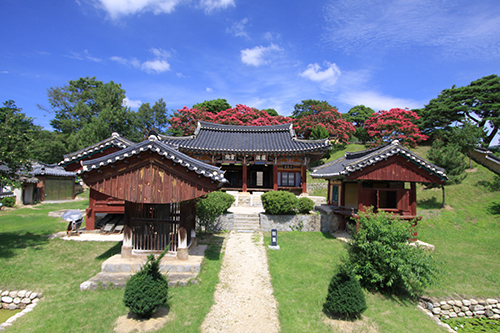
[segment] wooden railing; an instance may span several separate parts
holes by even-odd
[[[132,240],[133,250],[137,251],[154,252],[162,252],[170,243],[169,251],[177,252],[178,240],[178,228],[179,224],[174,221],[160,221],[152,222],[151,220],[143,219],[132,219]]]

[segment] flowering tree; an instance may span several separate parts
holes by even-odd
[[[176,111],[169,121],[170,125],[170,132],[175,135],[190,135],[194,133],[197,125],[197,121],[204,121],[221,124],[251,126],[262,126],[275,125],[287,123],[294,121],[289,117],[277,116],[271,116],[264,110],[260,110],[239,104],[236,107],[221,111],[215,114],[202,109],[190,108],[185,107]]]
[[[316,126],[321,126],[327,130],[330,138],[334,139],[340,143],[347,143],[355,130],[354,126],[349,122],[343,119],[341,114],[334,108],[330,108],[332,109],[319,111],[315,114],[311,114],[294,120],[294,128],[297,134],[304,139],[308,139]],[[311,108],[316,108],[316,105]]]
[[[368,134],[371,137],[375,139],[375,144],[378,145],[398,139],[403,146],[416,147],[417,143],[418,142],[426,140],[429,136],[423,135],[415,124],[419,117],[416,113],[408,109],[394,108],[389,111],[381,110],[365,121],[365,128]]]

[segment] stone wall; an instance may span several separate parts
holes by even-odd
[[[485,317],[495,319],[500,319],[500,305],[498,300],[493,298],[489,299],[472,299],[452,300],[436,302],[428,301],[421,301],[419,305],[440,319],[445,319],[461,317]]]
[[[338,230],[338,219],[333,215],[329,216],[321,214],[301,215],[270,215],[261,213],[260,216],[261,231],[271,231],[271,229],[276,229],[279,231],[307,231],[305,232],[313,231],[332,232]]]
[[[481,318],[485,317],[491,319],[500,319],[500,304],[498,299],[469,299],[434,301],[427,299],[421,298],[418,307],[433,319],[439,325],[447,329],[447,331],[451,333],[456,332],[449,325],[440,321],[451,318]]]
[[[220,232],[226,230],[231,230],[233,229],[234,221],[234,214],[232,213],[227,213],[229,214],[224,214],[219,217],[214,224],[212,231]]]
[[[320,183],[307,183],[307,192],[310,193],[318,189],[326,189],[328,186],[328,182],[324,182]]]
[[[38,293],[24,290],[16,291],[0,290],[0,300],[1,308],[11,310],[22,309],[22,311],[7,319],[4,323],[0,324],[0,331],[8,327],[12,326],[13,322],[27,313],[31,312],[38,302],[43,295],[42,293]]]

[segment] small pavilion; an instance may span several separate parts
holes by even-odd
[[[334,212],[341,216],[340,229],[345,229],[345,217],[358,217],[358,211],[366,211],[367,207],[373,207],[374,212],[384,211],[392,213],[406,220],[417,219],[416,183],[432,183],[441,184],[448,179],[443,169],[425,160],[401,145],[396,140],[390,143],[359,152],[348,152],[342,157],[322,166],[315,168],[311,174],[312,178],[322,178],[328,180],[327,203],[332,206]]]
[[[135,254],[154,253],[162,252],[168,245],[171,253],[176,253],[179,259],[187,259],[187,250],[195,237],[195,199],[217,189],[227,181],[224,177],[224,173],[217,167],[209,165],[188,156],[159,141],[156,136],[150,136],[149,139],[95,159],[82,161],[82,169],[78,172],[86,184],[96,193],[122,202],[125,217],[124,238],[122,249],[122,257],[129,257]]]

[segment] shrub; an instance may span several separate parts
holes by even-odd
[[[353,230],[353,241],[347,244],[347,257],[343,257],[341,263],[343,270],[352,272],[359,278],[361,285],[369,290],[394,293],[407,292],[410,296],[414,296],[424,288],[434,283],[438,270],[432,257],[421,249],[409,245],[408,240],[412,234],[411,223],[393,218],[389,214],[382,212],[375,214],[370,211],[366,213],[360,213],[359,222],[360,227],[357,232]]]
[[[132,312],[142,318],[148,318],[155,313],[158,308],[159,307],[167,303],[168,293],[168,280],[160,273],[159,268],[160,262],[169,247],[167,247],[165,251],[155,260],[154,255],[152,254],[148,256],[146,264],[142,267],[140,271],[134,275],[127,281],[124,294],[124,303],[130,310]]]
[[[353,274],[345,271],[338,271],[333,277],[328,288],[328,292],[326,300],[323,306],[325,312],[332,315],[337,315],[350,318],[358,316],[367,309],[367,307],[364,294],[359,282]]]
[[[271,192],[264,193],[261,197],[264,210],[267,214],[278,215],[282,215],[295,214],[295,208],[296,210],[298,200],[295,195],[289,192],[283,191],[269,191]]]
[[[221,191],[216,191],[208,194],[196,202],[196,214],[200,225],[205,227],[205,231],[211,228],[216,220],[216,219],[230,208],[235,199],[232,195],[226,193]]]
[[[302,197],[298,199],[297,206],[297,211],[301,214],[307,214],[312,210],[314,209],[314,202],[310,198],[304,197]]]
[[[3,207],[13,207],[15,205],[16,199],[15,197],[6,197],[1,200]]]

